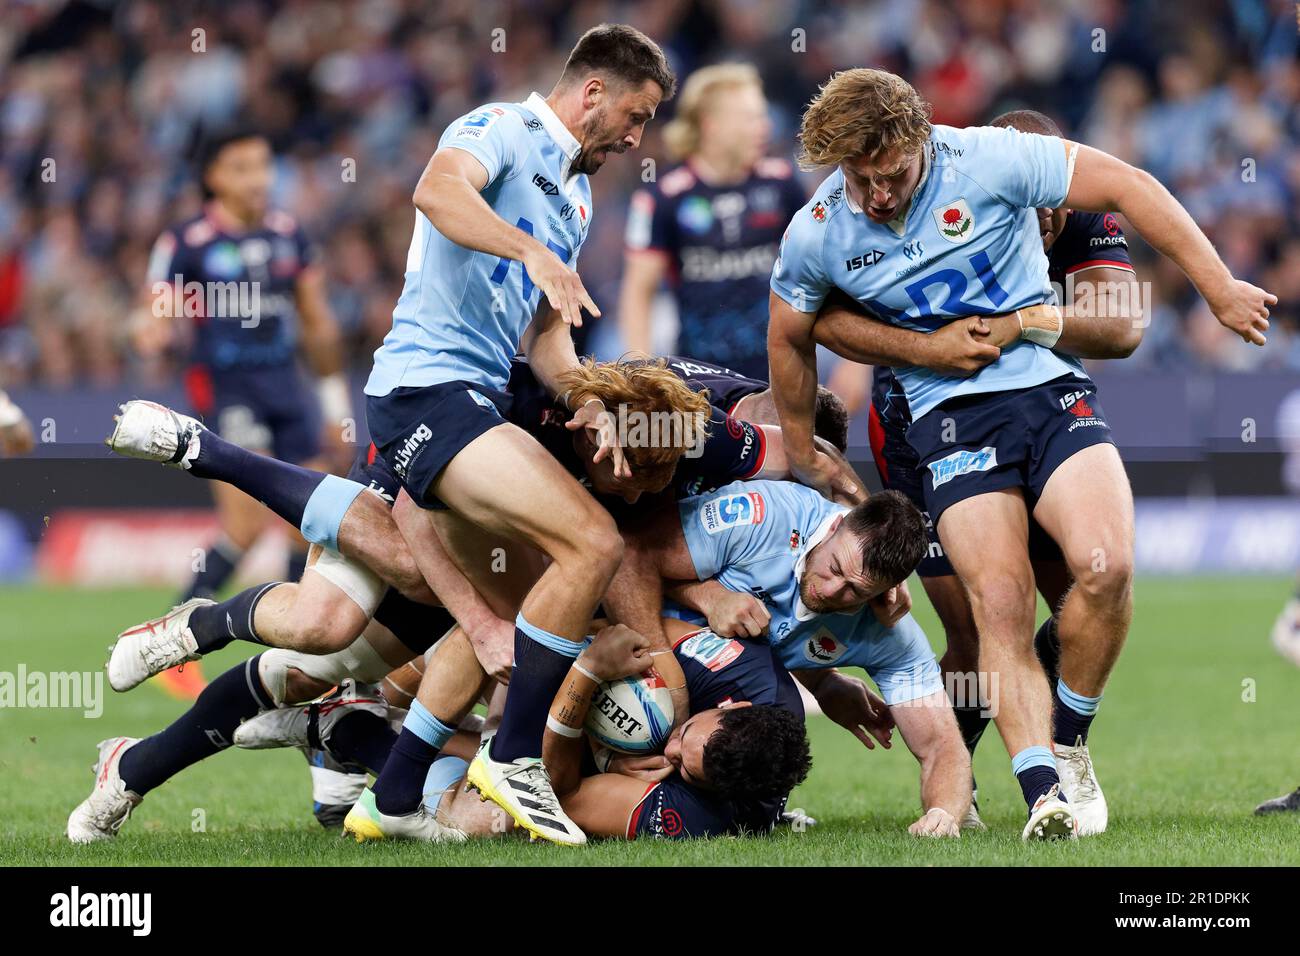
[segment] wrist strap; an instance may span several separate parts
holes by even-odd
[[[1055,347],[1063,331],[1064,325],[1064,317],[1061,309],[1053,305],[1044,304],[1015,310],[1021,329],[1021,338],[1050,349]]]
[[[589,670],[583,666],[575,659],[571,666],[571,667],[590,680],[597,684],[601,683],[600,679]]]
[[[547,728],[560,735],[570,739],[580,737],[583,732],[582,728],[578,728],[570,727],[558,721],[552,716],[548,714],[546,722]]]

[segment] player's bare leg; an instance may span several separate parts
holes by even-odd
[[[534,836],[564,843],[585,843],[585,838],[560,809],[540,760],[542,734],[554,694],[580,650],[591,618],[622,558],[623,543],[611,516],[532,438],[515,426],[501,425],[482,434],[457,455],[434,482],[433,492],[462,518],[487,531],[527,543],[552,560],[524,600],[516,622],[513,686],[499,730],[471,765],[468,779]],[[451,515],[435,514],[440,534],[454,527]],[[458,563],[469,573],[463,557],[447,542]]]
[[[941,514],[938,531],[946,553],[966,588],[979,634],[979,668],[983,680],[988,681],[990,702],[996,710],[994,720],[1005,743],[1031,815],[1024,836],[1073,836],[1073,822],[1068,809],[1058,800],[1059,779],[1050,747],[1051,693],[1033,646],[1035,593],[1032,569],[1027,551],[1028,515],[1019,489],[1006,489],[965,498],[950,507]]]
[[[1060,677],[1054,689],[1055,709],[1053,737],[1058,766],[1068,798],[1076,805],[1081,835],[1104,832],[1108,816],[1105,800],[1095,776],[1087,746],[1088,731],[1107,682],[1125,642],[1132,613],[1134,530],[1133,504],[1128,479],[1114,445],[1098,443],[1075,454],[1058,467],[1045,486],[1034,516],[1059,544],[1075,582],[1057,615],[1060,640]]]

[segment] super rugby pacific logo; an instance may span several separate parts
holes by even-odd
[[[765,501],[757,491],[749,493],[725,495],[708,501],[701,510],[699,520],[707,534],[717,534],[733,527],[762,524],[765,513]]]

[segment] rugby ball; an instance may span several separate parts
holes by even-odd
[[[602,683],[595,692],[588,713],[585,729],[593,738],[606,747],[625,754],[641,755],[657,752],[665,743],[673,725],[674,711],[671,696],[664,681],[655,669],[651,668],[639,675]]]

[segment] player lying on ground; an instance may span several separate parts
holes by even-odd
[[[547,730],[543,754],[564,811],[590,836],[620,837],[657,836],[680,838],[767,832],[780,820],[787,793],[805,777],[810,764],[801,700],[796,686],[765,644],[722,639],[679,621],[668,620],[676,657],[686,678],[691,716],[667,738],[662,755],[623,756],[591,745],[581,731],[595,681],[583,677],[584,670],[605,681],[647,670],[653,659],[643,653],[645,639],[621,626],[604,628],[581,654],[553,705],[548,727],[557,727],[559,704],[570,701],[562,731]],[[240,726],[235,739],[240,747],[303,746],[311,732],[339,761],[368,762],[371,770],[380,771],[395,737],[357,704],[340,695],[318,705],[267,712]],[[502,835],[515,827],[512,820],[466,787],[465,770],[479,744],[478,733],[463,731],[453,738],[430,768],[424,783],[420,818],[426,823],[422,837],[437,842]],[[348,818],[347,830],[360,841],[392,837],[367,791]],[[888,741],[887,709],[876,699],[881,724],[874,731]],[[363,745],[356,731],[342,732],[365,719],[372,740]]]
[[[922,514],[898,492],[882,492],[850,510],[826,500],[810,488],[788,482],[738,482],[661,510],[626,535],[625,557],[604,604],[611,617],[643,633],[659,626],[664,587],[670,587],[676,598],[710,618],[727,616],[738,594],[756,596],[763,604],[753,611],[749,633],[764,632],[781,664],[793,671],[861,665],[877,684],[903,737],[922,763],[922,801],[939,831],[954,834],[970,803],[969,755],[963,745],[932,652],[919,625],[906,613],[886,625],[873,613],[871,602],[897,586],[915,568],[926,548]],[[850,727],[870,723],[866,716],[854,722],[855,695],[841,674],[805,682],[834,719]]]
[[[929,335],[897,329],[868,317],[865,310],[836,289],[822,307],[813,328],[814,339],[851,352],[856,360],[876,364],[869,428],[873,455],[883,486],[899,490],[924,511],[923,472],[905,434],[913,422],[905,394],[887,361],[927,368],[941,373],[972,374],[996,359],[1020,337],[1020,322],[1015,314],[990,316],[950,324]],[[1037,209],[1049,278],[1065,306],[1065,329],[1052,350],[1083,359],[1125,358],[1139,345],[1145,323],[1140,290],[1130,262],[1125,238],[1115,216],[1061,209]],[[988,711],[977,695],[978,647],[976,627],[965,591],[946,556],[928,515],[929,550],[917,571],[944,628],[947,646],[940,664],[971,756],[989,721]],[[1107,807],[1087,748],[1088,730],[1059,705],[1054,708],[1053,756],[1082,835],[1105,831]],[[1059,548],[1031,516],[1029,523],[1029,551],[1037,587],[1052,612],[1060,608],[1072,582]],[[1059,642],[1054,612],[1038,630],[1034,643],[1054,689],[1058,685]],[[989,125],[1060,137],[1061,131],[1048,117],[1030,110],[1001,115]],[[980,827],[975,797],[965,825]]]
[[[769,335],[773,389],[794,470],[815,486],[828,486],[836,464],[817,453],[810,437],[817,368],[813,323],[830,290],[837,286],[899,332],[932,333],[955,320],[1052,301],[1036,208],[1122,212],[1143,237],[1183,268],[1224,325],[1262,345],[1273,295],[1234,279],[1184,209],[1152,177],[1096,150],[1054,138],[994,128],[957,129],[929,124],[929,108],[903,79],[881,71],[857,69],[835,75],[805,112],[801,134],[804,165],[835,168],[788,230],[773,278]],[[1082,365],[1051,350],[1064,332],[1060,315],[1031,325],[994,361],[967,378],[904,365],[895,370],[915,419],[906,436],[925,470],[924,500],[955,571],[968,591],[979,638],[980,672],[999,675],[998,724],[1033,821],[1045,806],[1076,835],[1051,749],[1052,696],[1033,648],[1035,593],[1026,537],[1030,513],[1059,545],[1075,584],[1059,613],[1063,668],[1055,697],[1078,736],[1087,728],[1126,636],[1131,612],[1133,506],[1127,479]],[[854,267],[871,250],[871,266]]]

